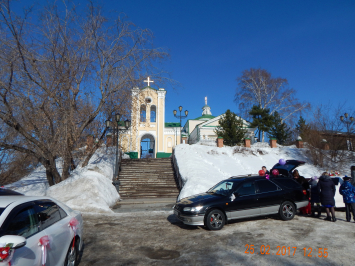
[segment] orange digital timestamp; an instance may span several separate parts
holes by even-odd
[[[315,248],[313,249],[310,247],[306,248],[303,248],[304,254],[304,256],[313,257],[324,257],[324,258],[328,257],[328,255],[327,248],[318,248],[318,252],[317,254],[317,249]],[[313,252],[313,256],[312,253],[314,250],[315,254]]]
[[[253,245],[245,244],[246,249],[244,253],[249,254],[273,255],[282,256],[294,256],[296,253],[297,247],[295,247],[277,246],[275,251],[271,251],[270,245],[261,245],[259,251],[255,251],[256,247]],[[313,257],[324,257],[324,258],[328,257],[328,255],[327,248],[320,248],[316,249],[316,248],[313,249],[309,247],[310,248],[303,248],[304,254],[304,256]],[[318,249],[318,254],[317,252]]]

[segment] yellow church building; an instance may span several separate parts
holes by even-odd
[[[147,157],[154,158],[160,158],[169,157],[172,153],[172,148],[180,143],[180,123],[165,123],[165,104],[166,90],[162,88],[156,89],[149,86],[152,81],[149,78],[145,81],[149,85],[140,90],[137,86],[131,90],[132,98],[131,125],[129,130],[120,136],[120,144],[123,151],[129,153],[131,158],[143,158]]]
[[[148,78],[145,82],[149,85],[141,89],[136,87],[131,90],[132,105],[131,116],[131,127],[124,133],[120,135],[120,145],[123,151],[129,154],[131,158],[160,158],[169,157],[172,153],[174,147],[179,144],[181,139],[183,143],[194,144],[198,142],[215,142],[217,137],[214,130],[218,125],[219,120],[224,114],[217,116],[212,116],[211,109],[207,104],[207,97],[205,97],[205,104],[202,108],[202,116],[195,119],[189,119],[181,130],[182,134],[182,139],[180,136],[180,123],[165,122],[165,104],[166,90],[162,88],[156,89],[149,86],[152,81]],[[244,128],[248,130],[246,137],[254,139],[254,129],[249,127],[249,122],[243,119]]]

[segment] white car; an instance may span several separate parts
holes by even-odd
[[[345,208],[345,205],[343,201],[343,196],[339,193],[339,189],[341,185],[345,181],[343,181],[342,177],[340,177],[330,176],[333,181],[335,185],[336,190],[335,197],[335,207],[338,208]]]
[[[0,190],[0,264],[11,262],[12,266],[36,266],[45,264],[47,266],[72,266],[76,265],[78,259],[78,255],[82,248],[82,240],[83,222],[81,213],[73,210],[64,204],[54,199],[47,197],[37,197],[18,195],[10,195],[4,190]]]

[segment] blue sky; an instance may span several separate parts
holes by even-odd
[[[201,115],[204,99],[206,95],[213,115],[218,115],[229,109],[238,113],[237,107],[233,100],[237,83],[236,79],[243,70],[251,68],[265,68],[275,76],[287,78],[290,86],[297,91],[297,97],[302,101],[309,101],[313,105],[330,102],[351,104],[350,97],[354,102],[355,92],[354,78],[355,73],[355,1],[205,1],[173,1],[145,1],[141,0],[115,1],[105,1],[103,5],[124,13],[139,27],[151,29],[155,36],[155,45],[169,50],[171,58],[165,65],[166,70],[171,72],[173,79],[181,83],[183,88],[174,91],[167,85],[166,114],[166,121],[177,122],[172,113],[180,105],[189,111],[189,118],[195,118]]]
[[[260,67],[267,70],[275,77],[288,78],[290,88],[296,89],[299,101],[308,101],[314,106],[323,103],[345,104],[354,110],[355,86],[354,82],[355,72],[355,1],[287,1],[219,0],[221,1],[201,0],[106,0],[101,2],[105,10],[113,10],[126,15],[128,19],[141,28],[149,28],[155,35],[155,46],[167,49],[172,57],[164,65],[165,70],[171,73],[171,77],[183,86],[174,91],[170,85],[162,86],[167,90],[166,107],[166,122],[179,122],[173,115],[173,110],[182,105],[185,110],[189,110],[189,119],[201,116],[205,95],[213,115],[223,114],[228,108],[237,113],[238,109],[233,100],[237,84],[236,78],[241,75],[243,70]],[[75,0],[83,5],[87,1]]]

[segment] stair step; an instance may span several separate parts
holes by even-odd
[[[129,191],[146,190],[163,191],[178,191],[178,189],[171,186],[162,186],[158,187],[154,186],[149,186],[143,185],[145,186],[121,186],[119,187],[120,189],[121,190],[125,188],[126,189]]]
[[[174,180],[174,177],[172,176],[139,176],[136,175],[132,176],[119,176],[119,179],[123,179],[130,180],[135,179],[144,181],[145,180]]]
[[[149,198],[175,198],[175,199],[179,196],[177,195],[141,195],[137,196],[133,195],[123,195],[125,196],[121,198],[124,199],[132,199]]]
[[[138,179],[143,181],[146,180],[164,180],[168,179],[174,180],[174,176],[172,175],[169,176],[165,175],[141,175],[143,176],[137,175],[119,175],[119,179]]]
[[[153,198],[170,197],[175,198],[180,194],[176,184],[174,174],[174,170],[172,165],[171,158],[166,158],[158,159],[123,159],[121,163],[121,170],[119,176],[120,185],[119,188],[119,192],[122,198],[144,198],[142,197]]]
[[[132,194],[120,194],[122,198],[130,198],[134,197],[138,198],[155,197],[163,197],[161,198],[170,197],[177,197],[179,195],[178,193],[172,194],[167,193],[163,194],[153,194],[139,193],[136,193]]]

